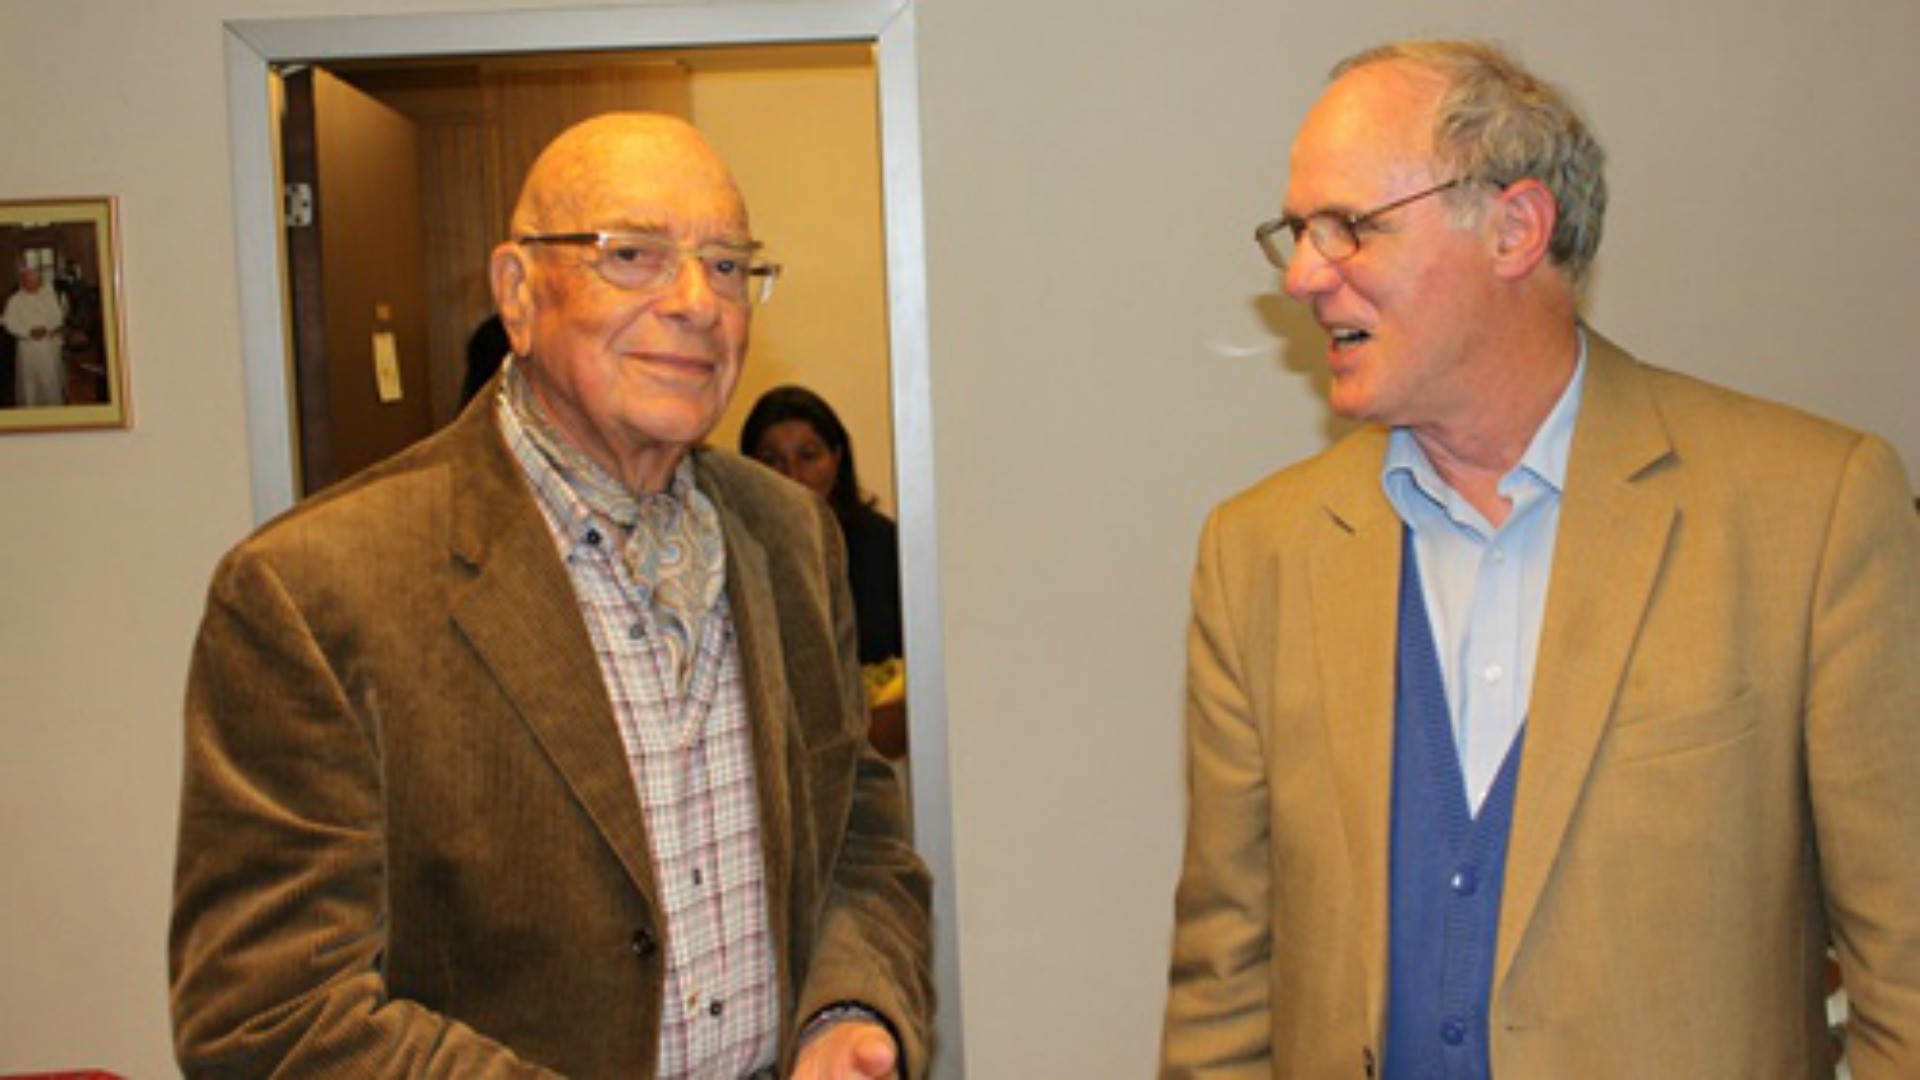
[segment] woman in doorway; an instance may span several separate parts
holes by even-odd
[[[838,416],[822,398],[801,386],[786,385],[769,390],[758,399],[744,422],[739,450],[822,495],[833,509],[847,541],[849,578],[855,605],[861,663],[876,664],[903,655],[897,530],[894,522],[879,511],[858,484],[852,444]]]

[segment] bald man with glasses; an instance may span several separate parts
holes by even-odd
[[[870,747],[842,540],[829,510],[808,492],[754,463],[700,445],[733,396],[754,310],[775,283],[728,169],[690,126],[661,116],[611,113],[565,131],[534,164],[489,274],[513,352],[502,371],[446,431],[299,506],[237,547],[217,569],[192,664],[186,718],[186,770],[171,948],[176,1046],[190,1076],[739,1077],[857,1078],[925,1075],[931,1016],[927,874],[910,847],[895,774]]]
[[[1163,1040],[1164,1078],[1444,1077],[1448,1080],[1746,1080],[1834,1075],[1822,973],[1831,942],[1855,1012],[1846,1052],[1855,1080],[1920,1077],[1920,534],[1907,475],[1885,441],[1640,362],[1581,322],[1578,299],[1599,240],[1606,197],[1601,148],[1564,95],[1491,46],[1411,41],[1345,60],[1295,139],[1282,215],[1254,233],[1293,298],[1324,328],[1332,409],[1363,424],[1348,439],[1223,503],[1206,523],[1194,579],[1186,722],[1190,802]]]

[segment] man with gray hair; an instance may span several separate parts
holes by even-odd
[[[1920,1077],[1920,532],[1906,475],[1885,441],[1640,362],[1581,322],[1579,294],[1600,238],[1606,196],[1601,149],[1568,99],[1494,47],[1464,42],[1412,42],[1374,49],[1343,62],[1295,139],[1282,215],[1255,231],[1286,287],[1325,330],[1332,409],[1364,425],[1349,438],[1220,505],[1204,527],[1194,581],[1186,719],[1190,801],[1163,1041],[1164,1077],[1753,1078],[1833,1075],[1822,975],[1830,943],[1854,1007],[1847,1057],[1857,1080]]]

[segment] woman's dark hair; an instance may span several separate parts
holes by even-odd
[[[783,421],[796,420],[808,423],[830,451],[837,452],[839,459],[837,473],[827,501],[842,519],[854,517],[868,506],[858,484],[853,448],[846,430],[832,408],[814,392],[798,385],[782,385],[766,391],[754,404],[741,429],[739,445],[741,454],[757,458],[760,443],[769,429]]]

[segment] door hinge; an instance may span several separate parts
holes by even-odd
[[[307,228],[312,226],[314,215],[314,198],[311,184],[303,182],[286,184],[285,189],[285,219],[287,228]]]

